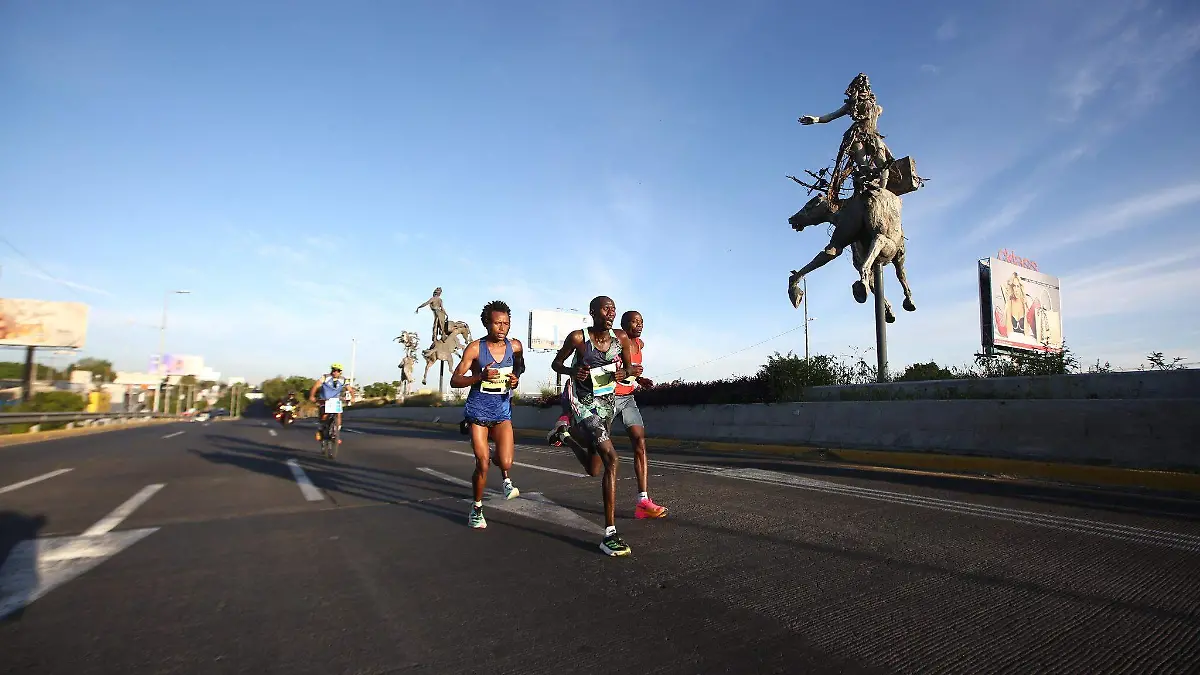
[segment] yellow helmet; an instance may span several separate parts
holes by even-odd
[[[339,371],[344,370],[341,363],[334,362],[331,366],[331,371]]]

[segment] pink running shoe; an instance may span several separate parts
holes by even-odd
[[[650,497],[639,500],[635,508],[635,519],[660,518],[667,516],[667,508],[663,506],[656,504]]]

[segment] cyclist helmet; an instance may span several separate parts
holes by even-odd
[[[342,364],[336,362],[331,365],[331,371],[339,371],[343,370]]]

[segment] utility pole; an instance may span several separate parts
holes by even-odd
[[[804,324],[805,346],[805,359],[806,361],[810,358],[809,339],[809,321],[807,305],[808,305],[808,295],[806,285],[806,277],[802,282],[803,286],[804,302]]]

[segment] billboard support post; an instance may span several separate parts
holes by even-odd
[[[883,383],[888,381],[885,308],[883,266],[876,264],[873,270],[873,280],[875,299],[876,346],[877,356],[877,381]]]
[[[34,382],[33,378],[35,358],[35,347],[31,346],[26,346],[26,358],[23,370],[22,379],[22,389],[21,402],[28,402],[33,397],[33,386]]]

